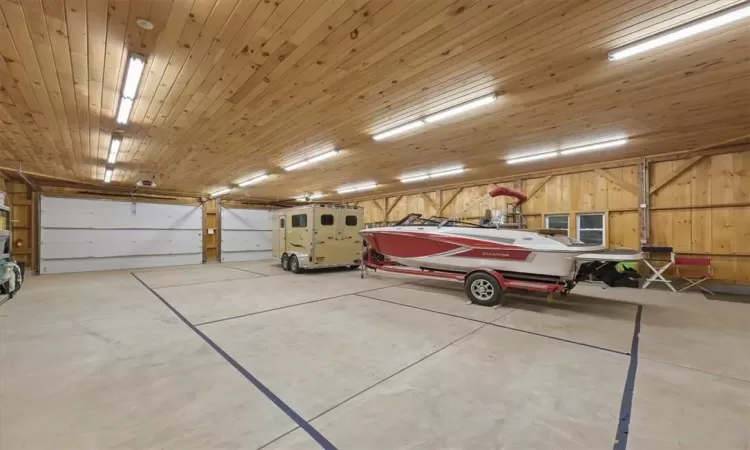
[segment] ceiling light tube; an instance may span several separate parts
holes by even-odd
[[[488,95],[475,99],[428,116],[424,118],[424,121],[428,123],[434,123],[447,118],[455,116],[491,103],[498,97],[493,93]]]
[[[105,170],[104,181],[106,183],[110,183],[111,179],[113,175],[113,169],[107,169]]]
[[[403,183],[407,183],[425,180],[430,178],[430,174],[424,174],[422,175],[417,175],[405,177],[399,180]]]
[[[351,192],[360,191],[371,189],[372,189],[378,186],[376,183],[372,182],[373,183],[366,183],[354,186],[349,187],[341,188],[337,190],[337,193],[342,194]]]
[[[230,188],[225,188],[210,194],[210,197],[215,198],[228,194],[232,191],[231,190]]]
[[[326,152],[310,158],[308,159],[308,163],[313,163],[328,159],[334,156],[336,156],[339,151],[340,150],[332,150],[327,152]]]
[[[136,54],[131,54],[129,60],[122,93],[123,97],[134,99],[136,95],[145,65],[145,60],[143,56]]]
[[[562,155],[566,155],[584,152],[597,150],[624,145],[628,142],[628,138],[592,144],[576,147],[561,150],[560,153]]]
[[[420,127],[426,124],[422,119],[419,119],[414,121],[380,133],[373,135],[372,138],[377,141],[385,139],[396,135],[401,134]]]
[[[110,165],[116,163],[117,157],[121,144],[121,138],[112,137],[107,161]]]
[[[120,102],[116,119],[118,124],[126,125],[128,121],[145,66],[145,58],[137,54],[131,54],[129,58],[124,78]]]
[[[128,123],[130,113],[133,105],[133,101],[134,100],[122,97],[121,99],[116,120],[118,124],[125,125]]]
[[[270,177],[269,176],[268,174],[262,174],[255,177],[249,179],[238,184],[241,187],[245,187],[252,184],[262,181]]]
[[[465,169],[463,167],[459,167],[457,168],[447,169],[436,172],[432,172],[429,174],[430,178],[434,178],[453,175],[461,173],[463,173]]]
[[[643,52],[669,44],[674,42],[706,31],[720,27],[744,18],[750,17],[750,3],[743,3],[743,4],[700,18],[677,27],[621,47],[610,52],[608,56],[610,60],[618,60]]]
[[[283,168],[286,171],[291,171],[307,165],[313,163],[328,159],[338,154],[339,150],[335,149],[306,159]]]
[[[552,151],[554,152],[549,152],[537,154],[528,156],[506,159],[506,164],[514,164],[532,161],[539,160],[547,159],[559,156],[560,153],[557,151]]]

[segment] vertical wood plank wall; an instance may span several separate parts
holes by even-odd
[[[653,245],[673,246],[676,253],[710,255],[718,280],[729,283],[750,284],[750,151],[649,163],[650,187],[656,187],[668,181],[651,195],[649,243]],[[605,214],[606,239],[610,247],[639,248],[641,242],[639,211],[640,168],[635,164],[542,177],[527,176],[515,181],[454,189],[434,190],[421,193],[367,200],[358,203],[364,210],[366,224],[397,220],[411,212],[421,213],[426,217],[433,215],[453,216],[467,204],[488,192],[496,186],[518,187],[527,194],[534,192],[522,209],[529,228],[544,227],[544,215],[569,214],[569,234],[576,237],[576,217],[578,213],[597,212]],[[485,209],[504,210],[507,199],[498,198],[465,212],[464,219],[476,221]],[[680,173],[688,164],[692,165]]]
[[[204,262],[214,262],[219,261],[219,253],[220,229],[218,219],[218,202],[214,199],[204,202],[204,221],[203,240]],[[213,234],[209,234],[209,229],[213,229]]]
[[[6,192],[7,196],[5,202],[11,209],[12,254],[19,262],[24,262],[28,271],[36,271],[37,252],[36,241],[37,237],[36,228],[37,230],[36,198],[29,186],[24,183],[0,178],[0,190]],[[20,241],[20,247],[15,244]]]

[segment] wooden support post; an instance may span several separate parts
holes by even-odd
[[[684,172],[690,168],[704,158],[704,156],[696,156],[685,161],[681,166],[676,169],[664,180],[660,183],[652,187],[649,192],[652,195],[656,193],[659,190],[667,185],[676,178]]]

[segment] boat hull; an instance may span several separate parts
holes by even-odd
[[[371,247],[395,262],[407,266],[428,269],[464,273],[479,269],[491,269],[501,272],[568,280],[575,280],[580,255],[587,255],[586,261],[591,261],[591,256],[605,250],[605,246],[587,245],[567,246],[549,237],[533,232],[517,230],[500,230],[480,228],[389,227],[362,230],[361,234]],[[618,255],[609,251],[605,261],[639,259],[636,252],[630,252],[631,257]]]

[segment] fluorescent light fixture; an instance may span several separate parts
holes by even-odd
[[[310,158],[308,159],[308,163],[313,163],[328,159],[334,156],[338,153],[338,150],[333,150],[318,155]]]
[[[339,150],[335,149],[306,159],[283,168],[286,171],[291,171],[307,165],[313,163],[328,159],[338,154]]]
[[[240,187],[245,187],[252,184],[262,181],[270,177],[266,174],[262,174],[242,182],[238,184]]]
[[[373,135],[372,138],[377,141],[381,140],[400,134],[404,133],[417,128],[422,127],[426,123],[421,119],[419,119],[414,121],[386,131]]]
[[[111,180],[113,173],[113,169],[107,169],[105,170],[104,181],[105,183],[109,183]]]
[[[493,93],[488,95],[481,97],[447,109],[431,115],[424,118],[424,121],[428,123],[434,123],[447,118],[455,116],[491,103],[498,97]]]
[[[547,159],[559,156],[560,152],[556,151],[542,153],[528,156],[506,159],[506,164],[514,164],[532,161],[539,160]]]
[[[597,150],[624,145],[628,142],[628,138],[592,144],[560,150],[560,155],[565,155],[578,153]]]
[[[122,92],[123,97],[134,99],[138,88],[145,65],[145,61],[142,56],[135,54],[131,54],[128,64],[124,85]]]
[[[111,141],[109,153],[107,161],[109,164],[113,164],[116,162],[118,153],[121,145],[121,138],[117,138],[113,137]]]
[[[425,180],[430,178],[430,174],[425,174],[421,175],[418,175],[401,178],[400,180],[402,183],[406,183],[420,181]]]
[[[431,172],[430,174],[430,178],[434,178],[453,175],[461,173],[463,173],[465,169],[463,167],[459,167],[457,168],[447,169],[435,172]]]
[[[116,119],[118,123],[124,125],[128,123],[129,118],[137,91],[145,66],[145,58],[137,54],[131,54],[129,58],[122,89],[119,107]]]
[[[133,100],[122,97],[121,99],[116,120],[118,124],[124,125],[128,123],[129,118],[130,114],[133,104]]]
[[[213,198],[216,198],[230,193],[232,189],[228,188],[224,188],[209,195]]]
[[[622,47],[612,51],[608,54],[610,60],[618,60],[668,44],[713,29],[720,27],[744,18],[750,17],[750,3],[744,3],[735,7],[729,8],[655,35]]]
[[[367,190],[376,188],[378,185],[374,181],[370,183],[365,183],[353,186],[341,188],[337,190],[337,193],[342,194],[351,192]]]
[[[407,183],[425,180],[427,179],[453,175],[461,173],[465,170],[463,167],[453,167],[455,168],[445,169],[424,174],[407,176],[400,179],[401,183]]]

